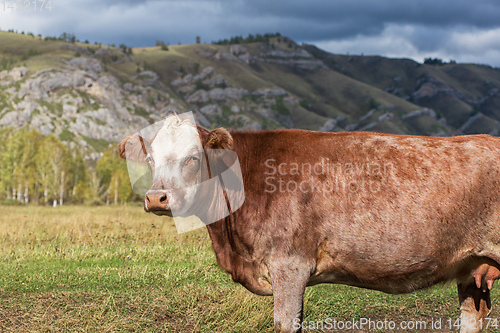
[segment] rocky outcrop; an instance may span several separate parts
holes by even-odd
[[[320,129],[320,131],[327,132],[333,131],[333,130],[337,125],[337,120],[333,119],[328,119]]]
[[[264,52],[260,53],[260,55],[251,59],[256,61],[277,64],[304,70],[312,71],[317,69],[322,68],[326,69],[328,67],[320,60],[316,59],[308,52],[305,49],[299,48],[292,50],[265,48]]]
[[[102,56],[110,54],[112,52],[108,49],[101,48],[97,50],[96,50],[94,54],[96,56]]]
[[[236,60],[236,59],[222,50],[218,50],[213,56],[213,58],[220,61],[221,60],[232,61]]]
[[[96,59],[83,57],[76,57],[78,58],[74,58],[67,62],[68,65],[75,68],[79,68],[85,70],[89,70],[98,73],[102,71],[102,67],[100,61]]]
[[[224,101],[229,99],[234,100],[239,100],[241,99],[245,96],[250,95],[248,91],[244,89],[232,88],[228,88],[222,89],[220,88],[211,89],[208,93],[209,98],[218,101]]]
[[[224,77],[221,75],[217,75],[213,77],[205,80],[202,83],[206,85],[211,88],[213,88],[219,86],[227,86],[228,84]]]
[[[5,71],[0,72],[0,85],[6,86],[23,79],[28,74],[29,70],[28,68],[24,67],[18,67],[9,71],[3,70]]]
[[[159,76],[157,73],[150,71],[143,71],[138,74],[138,75],[133,77],[133,79],[140,79],[143,84],[151,86],[154,86],[158,88],[163,88],[163,84],[159,81]]]
[[[394,114],[390,112],[386,112],[377,118],[378,123],[379,122],[390,121],[394,119]]]
[[[287,96],[288,94],[285,90],[278,88],[267,88],[263,89],[258,89],[252,92],[252,96],[261,97],[261,96],[267,98],[283,96]]]
[[[406,119],[415,117],[419,117],[425,115],[429,116],[432,118],[436,119],[436,114],[434,110],[427,108],[422,108],[424,109],[415,110],[403,115],[402,118],[402,119]]]
[[[474,123],[483,118],[484,118],[484,114],[480,113],[478,113],[470,117],[459,129],[459,131],[464,132],[466,132]]]
[[[281,59],[264,58],[258,57],[253,58],[258,61],[263,62],[277,64],[299,69],[311,71],[315,70],[319,68],[327,69],[327,66],[320,60],[301,60],[287,59],[289,60]]]
[[[212,67],[207,67],[203,69],[203,71],[199,74],[197,74],[193,76],[192,74],[188,74],[181,78],[175,80],[171,82],[171,85],[175,87],[179,87],[203,80],[208,77],[212,75],[214,71]]]
[[[231,45],[230,48],[230,54],[234,56],[248,64],[254,63],[253,62],[253,58],[244,46],[239,44],[235,44],[237,45]]]
[[[238,127],[243,130],[259,130],[262,128],[260,124],[254,121],[249,117],[245,115],[235,114],[237,115],[230,115],[228,118],[228,122],[233,124],[237,124]]]
[[[223,113],[218,105],[210,104],[212,105],[207,105],[201,108],[200,111],[202,113],[207,116],[213,117],[214,116],[219,116]]]
[[[117,79],[108,73],[102,71],[102,65],[98,59],[78,57],[68,61],[58,69],[46,69],[28,76],[28,69],[23,67],[16,68],[8,72],[1,72],[0,84],[7,87],[3,90],[4,98],[8,98],[9,106],[0,112],[0,126],[19,127],[28,126],[39,131],[44,135],[52,133],[58,135],[64,128],[75,134],[74,144],[85,142],[84,138],[101,139],[114,143],[126,135],[147,126],[155,119],[160,119],[160,110],[164,110],[171,104],[176,110],[185,111],[181,104],[171,103],[172,99],[167,93],[156,89],[154,82],[158,82],[158,75],[150,71],[143,72],[122,87]],[[93,149],[85,145],[85,149]]]
[[[209,98],[208,92],[204,90],[198,90],[191,95],[187,97],[186,102],[190,104],[197,104],[204,103],[208,102]]]
[[[285,50],[279,49],[273,50],[263,53],[260,54],[260,57],[263,58],[269,57],[274,58],[283,58],[287,59],[291,58],[308,59],[313,59],[313,57],[310,53],[303,49],[298,48],[300,49],[292,50]]]
[[[190,83],[193,81],[193,75],[189,74],[188,74],[181,78],[182,79],[177,79],[171,82],[171,86],[172,85],[175,87],[189,84]]]
[[[425,98],[432,98],[439,94],[444,94],[453,96],[463,100],[464,95],[451,87],[445,84],[440,80],[433,76],[427,76],[420,79],[415,83],[417,88],[412,94],[413,99],[418,103]]]
[[[189,94],[195,91],[196,90],[196,86],[192,84],[191,85],[183,86],[178,89],[178,91],[184,94]]]
[[[249,53],[248,52],[247,50],[243,45],[239,44],[233,44],[235,45],[231,45],[229,51],[231,55],[236,56],[238,56]]]

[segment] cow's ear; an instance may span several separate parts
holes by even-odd
[[[206,136],[203,142],[203,147],[206,149],[220,149],[233,150],[233,139],[230,133],[226,129],[222,128],[217,128],[217,129],[210,131]]]
[[[145,158],[147,154],[150,149],[150,143],[151,143],[149,139],[144,138],[137,134],[132,134],[127,137],[120,143],[118,148],[119,152],[119,156],[124,159],[133,161],[138,162],[145,162]]]

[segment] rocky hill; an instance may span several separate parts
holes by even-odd
[[[124,136],[163,118],[169,110],[180,112],[193,110],[199,124],[209,128],[219,126],[242,129],[302,128],[325,131],[344,131],[361,130],[428,135],[450,135],[477,133],[500,134],[500,70],[486,66],[466,64],[426,65],[406,59],[390,59],[379,57],[334,55],[310,45],[298,45],[286,37],[276,36],[267,43],[228,45],[201,44],[170,46],[165,50],[160,47],[136,48],[131,55],[118,48],[50,40],[0,31],[0,126],[33,128],[45,135],[53,133],[66,144],[80,147],[88,159],[97,159],[110,143],[120,141]]]

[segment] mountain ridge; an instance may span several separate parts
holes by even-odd
[[[0,31],[0,126],[20,128],[27,125],[45,135],[53,133],[66,144],[80,147],[87,158],[97,160],[110,143],[119,141],[125,136],[163,118],[170,110],[180,112],[192,110],[198,123],[208,128],[219,126],[237,129],[303,128],[311,130],[334,131],[367,130],[398,134],[449,135],[482,133],[500,135],[500,70],[482,65],[461,64],[427,65],[407,59],[391,59],[378,56],[350,56],[328,53],[312,45],[298,45],[285,36],[273,36],[266,42],[227,45],[199,44],[137,48],[123,52],[120,48],[44,39]]]

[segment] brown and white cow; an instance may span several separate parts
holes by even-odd
[[[490,289],[500,274],[500,139],[486,135],[461,136],[446,138],[394,135],[361,132],[327,133],[301,130],[253,131],[228,131],[222,128],[209,131],[173,115],[168,117],[154,139],[141,138],[136,134],[128,137],[119,145],[120,157],[150,163],[154,172],[153,187],[145,194],[145,211],[169,215],[173,206],[179,211],[196,214],[196,203],[213,195],[202,186],[190,191],[178,190],[206,178],[199,153],[203,149],[223,149],[235,151],[239,159],[245,192],[244,204],[220,221],[207,225],[218,263],[234,280],[258,295],[274,295],[274,332],[299,332],[296,323],[301,322],[305,287],[323,283],[336,283],[378,290],[393,294],[407,293],[456,279],[462,318],[467,325],[461,328],[462,332],[480,332],[478,323],[474,321],[487,316],[491,308]]]

